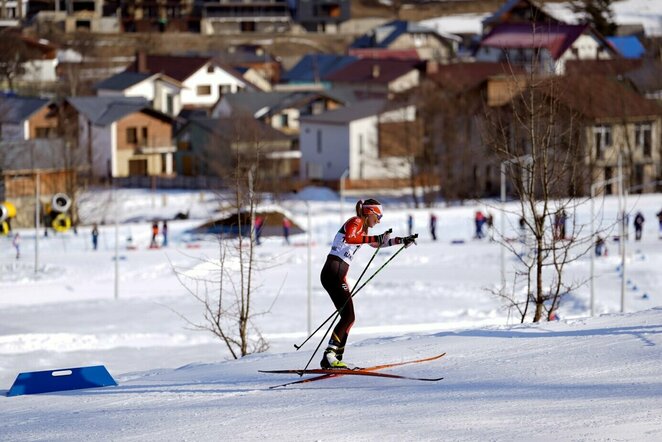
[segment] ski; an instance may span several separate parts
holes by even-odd
[[[439,359],[447,353],[443,353],[435,356],[411,360],[377,365],[359,369],[348,370],[330,369],[315,369],[303,371],[301,370],[260,370],[260,372],[267,373],[276,373],[281,374],[285,373],[307,374],[320,374],[311,378],[302,379],[270,387],[270,389],[311,382],[346,375],[361,375],[368,376],[373,375],[379,377],[397,378],[417,380],[437,381],[444,378],[413,378],[405,376],[383,373],[370,373],[378,370],[406,365],[431,361]]]

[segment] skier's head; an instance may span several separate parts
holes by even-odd
[[[368,199],[364,201],[358,200],[356,207],[357,216],[363,218],[368,226],[368,227],[372,227],[380,222],[383,215],[381,203],[374,199]]]

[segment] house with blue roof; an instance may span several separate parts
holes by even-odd
[[[446,62],[452,58],[461,42],[461,37],[448,34],[442,35],[432,28],[424,26],[414,22],[395,20],[379,26],[367,33],[357,38],[349,47],[349,54],[363,58],[389,58],[431,60]]]
[[[619,52],[622,57],[629,59],[639,59],[645,54],[646,50],[638,38],[633,35],[628,36],[616,36],[606,37],[607,41]]]
[[[358,60],[358,57],[343,55],[314,53],[305,55],[290,69],[283,73],[281,77],[281,83],[303,85],[307,84],[314,85],[323,85],[328,88],[330,85],[326,79],[336,71]]]

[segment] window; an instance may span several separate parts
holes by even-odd
[[[211,95],[211,86],[209,85],[201,85],[197,86],[196,92],[198,96],[207,96]]]
[[[174,99],[173,95],[170,94],[166,94],[166,112],[170,115],[174,115]]]
[[[286,114],[281,114],[280,117],[280,127],[287,128],[289,127],[289,116]]]
[[[142,127],[141,130],[141,137],[140,142],[143,144],[147,144],[148,136],[148,128],[146,127]]]
[[[596,154],[596,158],[600,159],[604,159],[604,150],[612,145],[612,136],[611,125],[597,125],[593,127],[593,131],[595,143]]]
[[[137,128],[133,127],[130,127],[126,129],[126,142],[130,144],[136,144],[138,140],[137,137]]]
[[[210,64],[207,68],[207,73],[211,73],[210,74],[214,73],[214,65]]]
[[[652,156],[652,123],[639,123],[635,125],[635,145],[642,148],[644,157],[649,158]]]
[[[318,129],[316,134],[317,136],[317,153],[321,154],[322,152],[322,131]]]
[[[36,127],[35,130],[35,134],[36,138],[42,139],[45,138],[49,138],[52,133],[54,133],[53,129],[49,127]]]

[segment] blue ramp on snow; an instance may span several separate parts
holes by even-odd
[[[110,386],[117,386],[116,382],[102,364],[98,366],[92,366],[52,370],[20,373],[6,396],[13,396],[71,390]]]

